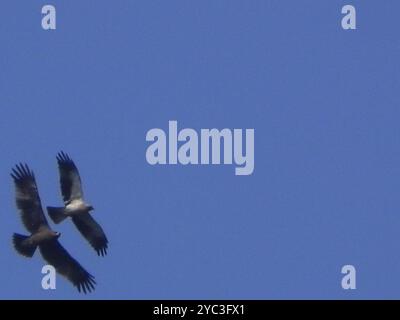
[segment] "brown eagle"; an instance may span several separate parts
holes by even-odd
[[[84,201],[81,180],[77,167],[71,158],[64,151],[57,154],[58,169],[59,168],[61,191],[64,202],[64,207],[47,207],[48,213],[52,220],[57,224],[63,221],[65,218],[70,217],[77,228],[82,235],[96,251],[99,256],[103,256],[107,254],[108,240],[102,228],[95,220],[89,212],[95,209],[89,204]]]
[[[26,164],[18,164],[12,171],[11,175],[15,183],[16,197],[16,204],[21,215],[22,221],[26,228],[32,234],[29,236],[13,233],[13,244],[18,253],[26,257],[32,257],[38,246],[44,260],[55,268],[58,273],[65,277],[81,292],[81,289],[84,293],[91,292],[94,288],[95,282],[94,277],[83,268],[63,247],[58,240],[60,233],[51,230],[45,217],[42,207],[34,174]]]

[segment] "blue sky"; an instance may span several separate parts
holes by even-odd
[[[93,298],[105,299],[322,298],[400,298],[400,159],[399,38],[398,1],[257,1],[51,1],[57,8],[57,30],[48,32],[41,30],[41,7],[49,2],[33,1],[3,1],[0,16],[0,151],[0,266],[0,298],[46,299]],[[35,172],[43,205],[61,204],[55,155],[60,149],[68,152],[80,168],[87,200],[95,206],[94,216],[103,225],[110,241],[109,256],[99,259],[69,222],[53,228],[62,233],[60,243],[96,277],[98,285],[94,294],[82,296],[65,279],[57,278],[57,291],[44,291],[40,286],[43,261],[38,253],[31,261],[16,254],[11,245],[12,232],[26,233],[17,214],[10,171],[17,162],[27,162]],[[233,166],[150,166],[145,159],[147,131],[153,128],[168,129],[168,120],[178,120],[178,128],[255,128],[255,172],[249,176],[235,176]],[[349,2],[357,8],[357,31],[345,31],[340,28],[341,7]],[[357,290],[345,291],[341,288],[341,266],[351,264],[357,268]]]

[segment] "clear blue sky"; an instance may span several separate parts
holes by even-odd
[[[33,1],[2,1],[0,13],[0,182],[0,298],[102,298],[106,299],[167,298],[400,298],[400,76],[399,1],[313,1],[309,0],[293,1]],[[11,233],[26,233],[17,215],[10,169],[16,162],[27,162],[35,172],[43,205],[61,205],[55,156],[60,149],[68,152],[80,168],[87,199],[95,206],[95,217],[103,226],[110,240],[109,256],[98,258],[69,222],[53,228],[62,233],[60,243],[96,277],[98,285],[94,294],[82,296],[64,279],[58,278],[56,291],[44,291],[40,285],[43,260],[38,254],[30,261],[16,254],[11,245]],[[169,120],[177,120],[179,128],[255,128],[255,170],[252,176],[236,177],[232,166],[150,166],[145,159],[147,130],[158,127],[167,129]],[[357,7],[358,30],[345,32],[340,27],[341,7],[349,2]],[[41,29],[41,5],[52,3],[57,7],[57,31],[46,32]],[[341,290],[341,266],[352,263],[357,269],[357,291]]]

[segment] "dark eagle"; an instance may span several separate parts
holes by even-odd
[[[65,218],[70,217],[77,228],[82,235],[96,251],[99,256],[103,256],[107,254],[108,242],[107,238],[101,226],[95,221],[90,212],[95,209],[84,201],[81,180],[77,167],[70,157],[65,152],[60,152],[57,156],[58,165],[60,176],[60,180],[61,190],[65,207],[47,207],[48,213],[52,220],[57,224],[63,221]]]
[[[63,247],[58,240],[60,233],[51,230],[44,215],[34,175],[27,165],[20,164],[13,169],[11,175],[14,181],[16,190],[16,205],[20,212],[23,224],[32,235],[28,236],[15,233],[13,235],[13,244],[18,253],[26,257],[32,257],[38,246],[44,260],[55,268],[58,273],[65,277],[81,292],[81,290],[85,293],[94,290],[95,281],[93,276],[84,269]]]

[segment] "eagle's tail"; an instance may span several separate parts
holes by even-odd
[[[65,214],[65,208],[63,207],[47,207],[47,210],[49,215],[53,221],[53,222],[57,224],[61,223],[64,219],[68,217],[69,216]]]
[[[14,246],[17,251],[17,252],[26,257],[32,257],[37,247],[37,245],[33,245],[27,241],[26,240],[30,237],[28,236],[23,235],[15,233],[13,235],[13,242]]]

